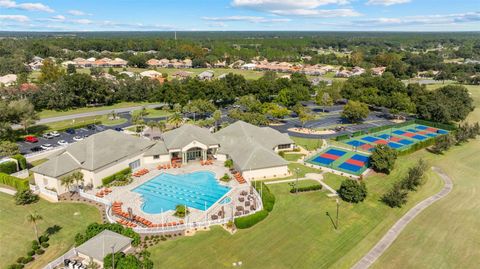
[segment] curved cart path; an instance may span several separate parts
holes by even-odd
[[[449,194],[453,188],[453,183],[450,177],[446,174],[440,169],[436,167],[432,167],[432,170],[438,174],[441,177],[445,184],[441,191],[434,195],[427,198],[416,205],[412,208],[401,218],[395,223],[381,239],[367,254],[352,267],[352,269],[366,269],[370,267],[388,248],[394,241],[406,226],[421,212],[435,202],[443,198]]]

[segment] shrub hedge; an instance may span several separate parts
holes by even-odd
[[[102,183],[103,185],[107,185],[111,183],[116,180],[118,180],[121,178],[123,178],[128,175],[132,172],[131,168],[129,167],[109,176],[102,179]]]
[[[21,154],[17,154],[11,157],[12,158],[18,161],[18,163],[21,171],[22,170],[27,169],[27,162],[26,158],[22,155]]]
[[[260,222],[266,218],[268,215],[270,213],[266,210],[262,210],[260,211],[259,211],[254,214],[242,217],[237,218],[234,220],[235,226],[239,229],[244,229],[249,228]]]
[[[353,133],[352,132],[352,137],[362,136],[363,135],[367,133],[364,131],[358,131]]]
[[[305,186],[305,187],[293,188],[290,191],[290,193],[303,192],[313,191],[320,190],[322,189],[322,185],[320,185],[316,184],[316,185]]]
[[[452,131],[457,129],[455,125],[450,124],[446,124],[442,123],[428,121],[426,120],[417,119],[414,121],[416,124],[420,124],[436,128]]]
[[[262,192],[262,201],[264,209],[270,212],[272,211],[275,203],[275,197],[271,192],[267,186],[267,185],[262,182],[260,183],[262,184],[254,184],[258,193]]]
[[[0,171],[0,184],[8,185],[9,186],[13,187],[18,190],[24,190],[29,189],[29,182],[28,178],[26,179],[22,179],[8,175],[9,174],[1,173]]]
[[[349,135],[347,134],[342,134],[344,135],[340,135],[336,137],[336,141],[340,141],[344,140],[349,139]]]
[[[4,173],[9,175],[13,173],[17,172],[17,164],[13,161],[8,161],[6,162],[0,163],[0,173]]]

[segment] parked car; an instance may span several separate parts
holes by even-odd
[[[87,125],[87,129],[92,130],[96,130],[96,126],[93,124],[89,124],[91,125]]]
[[[63,140],[59,140],[57,143],[62,146],[68,145],[69,143],[67,141]]]
[[[118,127],[117,127],[113,130],[120,132],[121,132],[125,129]]]
[[[96,130],[99,131],[103,131],[106,129],[104,127],[100,126],[96,126]]]
[[[82,136],[76,136],[72,138],[74,139],[72,140],[76,141],[80,141],[84,139]]]
[[[44,150],[39,146],[37,146],[30,149],[31,152],[36,152]]]
[[[46,139],[50,139],[54,138],[50,133],[46,133],[41,136]]]
[[[87,138],[91,135],[88,134],[86,134],[82,136],[84,137],[82,138]]]
[[[24,138],[25,142],[33,143],[37,143],[38,142],[38,138],[34,136],[27,136]]]
[[[60,135],[61,134],[57,131],[52,131],[51,133],[50,131],[50,135],[52,135],[54,137],[59,137]]]
[[[45,150],[48,150],[53,148],[52,144],[42,144],[40,147]]]
[[[69,134],[73,134],[71,135],[75,134],[75,129],[71,128],[70,128],[65,131],[65,132]]]

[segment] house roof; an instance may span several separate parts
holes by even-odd
[[[132,243],[132,239],[123,235],[113,232],[109,230],[104,230],[75,249],[80,253],[81,253],[96,260],[103,261],[104,257],[111,253],[113,248],[114,253],[125,249]]]
[[[84,169],[90,171],[94,171],[103,167],[107,166],[134,154],[138,154],[148,149],[153,146],[156,142],[136,137],[111,130],[107,130],[93,135],[81,141],[71,144],[65,149],[54,156],[48,161],[32,169],[33,172],[53,177],[58,177],[76,169]]]
[[[162,141],[157,141],[157,142],[154,146],[150,148],[145,152],[144,156],[150,156],[159,155],[168,154],[168,150],[166,147],[164,142]]]
[[[220,153],[227,153],[242,171],[253,169],[259,169],[286,165],[289,163],[275,153],[273,149],[278,145],[295,143],[287,136],[269,127],[258,127],[242,121],[238,121],[215,133],[215,135],[220,142]]]
[[[214,145],[219,144],[218,141],[212,133],[207,129],[203,128],[193,125],[189,124],[186,124],[178,128],[163,134],[165,144],[168,149],[177,149],[182,148],[194,141],[200,142],[205,145]]]

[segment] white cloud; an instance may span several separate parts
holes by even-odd
[[[319,7],[329,5],[335,5],[339,6],[349,4],[350,0],[233,0],[232,6],[236,7],[245,8],[266,12],[277,15],[284,16],[293,16],[316,17],[352,17],[361,15],[360,13],[350,8],[319,9]]]
[[[78,10],[69,10],[67,13],[71,15],[78,16],[79,16],[92,15],[85,12]]]
[[[52,15],[51,20],[58,21],[65,21],[66,19],[66,17],[62,15],[55,15],[57,16],[53,16]]]
[[[254,23],[276,23],[287,22],[291,21],[290,19],[278,18],[269,18],[253,16],[228,16],[226,17],[202,17],[203,20],[210,21],[220,22],[235,21],[240,21]]]
[[[442,25],[451,26],[455,24],[474,23],[480,22],[480,12],[470,12],[466,13],[459,13],[439,15],[411,16],[404,17],[398,18],[376,18],[361,20],[353,21],[352,24],[362,27],[367,27],[390,26],[418,26],[427,25],[438,26]]]
[[[71,21],[74,23],[83,24],[92,24],[93,22],[93,21],[86,19],[77,19],[79,20],[75,20]]]
[[[388,6],[392,5],[408,3],[412,1],[410,0],[369,0],[367,3],[367,5],[379,5]]]
[[[0,0],[0,7],[6,8],[9,9],[17,9],[31,11],[35,11],[50,12],[48,13],[54,12],[54,10],[48,6],[45,5],[41,3],[18,3],[14,1],[10,0]]]
[[[21,15],[0,15],[0,20],[5,21],[25,22],[29,21],[29,18],[27,16]]]

